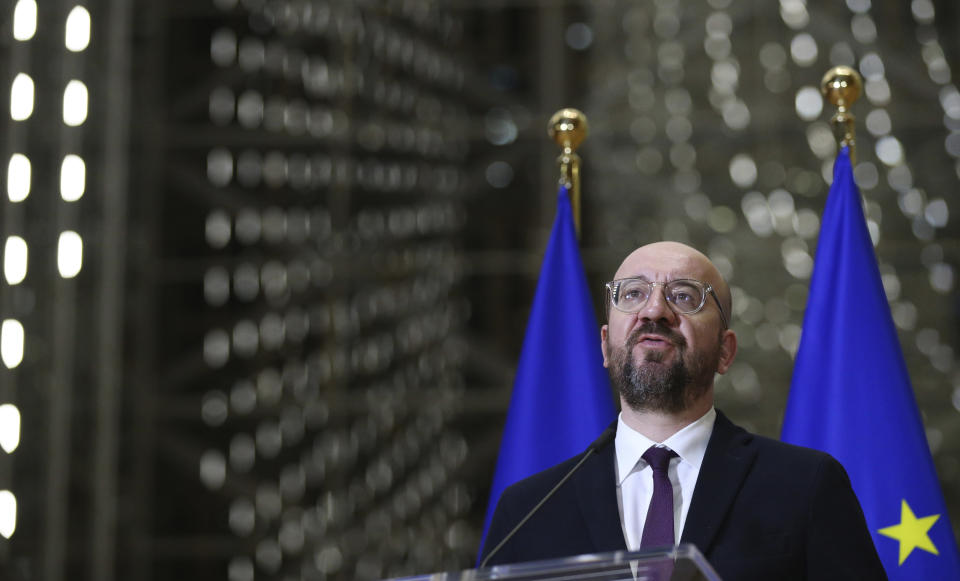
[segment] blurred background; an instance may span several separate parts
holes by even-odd
[[[960,95],[952,71],[960,69],[960,9],[950,0],[884,2],[613,0],[6,0],[0,3],[0,228],[4,243],[0,303],[0,577],[6,580],[223,579],[228,581],[366,579],[472,567],[515,366],[555,205],[558,149],[545,135],[547,120],[559,107],[578,107],[590,118],[591,134],[579,152],[584,159],[582,255],[600,315],[603,284],[633,247],[660,239],[682,240],[707,252],[732,284],[739,358],[717,385],[718,406],[736,421],[766,436],[779,434],[836,143],[817,86],[830,65],[852,64],[865,78],[865,94],[853,109],[858,119],[858,178],[891,306],[955,529],[960,522],[960,367],[957,356],[958,181],[960,174]]]

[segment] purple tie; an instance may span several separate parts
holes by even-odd
[[[640,549],[662,546],[671,546],[675,544],[674,528],[673,488],[668,475],[668,469],[671,458],[678,456],[675,452],[667,448],[652,446],[641,456],[650,465],[653,471],[653,492],[644,526],[640,545]]]

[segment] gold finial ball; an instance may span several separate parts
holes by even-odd
[[[829,70],[824,76],[821,82],[821,93],[833,106],[849,108],[861,95],[863,83],[860,74],[854,69],[848,66],[838,66]]]
[[[586,116],[579,110],[571,108],[565,108],[554,114],[548,123],[548,134],[558,145],[565,149],[575,150],[587,136],[589,129]]]

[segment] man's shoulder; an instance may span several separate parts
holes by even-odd
[[[772,438],[753,433],[733,423],[718,411],[718,420],[714,430],[723,430],[731,432],[725,439],[733,441],[738,445],[756,452],[756,460],[765,463],[772,463],[795,469],[810,469],[823,464],[840,465],[830,454],[814,449],[788,443]]]
[[[841,464],[836,459],[826,452],[792,444],[761,436],[757,436],[759,450],[758,461],[776,469],[792,475],[804,473],[814,478],[818,478],[825,472],[846,474]]]
[[[759,449],[766,453],[773,454],[779,456],[785,456],[791,459],[801,461],[818,462],[833,458],[829,454],[822,451],[785,442],[769,437],[758,435],[753,435]]]

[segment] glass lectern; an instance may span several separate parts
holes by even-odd
[[[589,554],[554,560],[528,562],[446,573],[438,573],[402,578],[393,581],[480,581],[493,580],[526,581],[553,580],[576,581],[719,581],[720,578],[695,546],[688,544],[682,544],[671,549],[638,551],[634,552],[623,551],[599,554]]]

